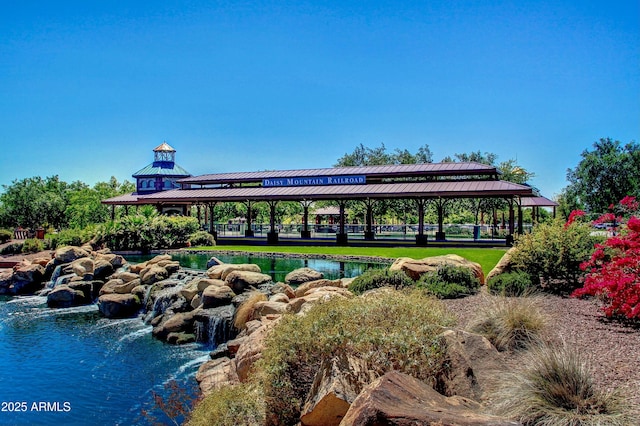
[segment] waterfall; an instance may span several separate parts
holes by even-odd
[[[209,347],[214,347],[235,337],[235,330],[233,326],[233,317],[235,310],[232,305],[215,308],[206,309],[196,315],[194,325],[194,333],[198,342],[205,343]]]

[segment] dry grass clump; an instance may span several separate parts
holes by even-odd
[[[618,393],[604,392],[597,388],[587,364],[577,352],[573,351],[565,345],[556,345],[542,344],[531,348],[530,352],[526,354],[522,370],[505,377],[505,385],[500,392],[497,399],[503,401],[496,409],[500,414],[516,420],[526,425],[559,426],[604,425],[617,426],[637,424],[637,413],[633,414],[625,399]]]
[[[499,351],[525,349],[532,343],[540,342],[549,322],[541,307],[541,297],[520,297],[516,298],[494,297],[487,306],[479,310],[469,327],[471,331],[484,335]]]
[[[389,289],[378,294],[348,299],[334,299],[329,302],[314,306],[305,316],[286,315],[268,337],[262,359],[255,365],[264,389],[267,406],[267,417],[269,424],[296,424],[299,420],[301,407],[306,398],[315,374],[323,360],[342,357],[353,357],[363,362],[367,369],[375,375],[381,375],[390,370],[399,370],[426,381],[432,381],[441,369],[444,358],[443,344],[438,336],[442,331],[442,327],[452,325],[454,321],[442,303],[420,291],[404,292]]]
[[[265,402],[261,391],[256,385],[250,384],[237,384],[239,385],[227,386],[214,391],[201,401],[195,408],[191,415],[187,426],[235,426],[239,424],[250,426],[260,426],[265,424]]]
[[[243,329],[246,323],[252,319],[255,309],[255,304],[258,302],[267,300],[267,296],[265,294],[258,291],[254,291],[249,297],[249,298],[240,304],[236,311],[234,321],[234,325],[236,329],[241,330]]]

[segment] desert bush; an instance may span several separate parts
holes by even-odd
[[[191,414],[187,426],[235,426],[239,424],[250,426],[260,426],[265,424],[265,405],[264,398],[260,389],[256,384],[249,383],[223,387],[214,391],[205,397],[201,402],[196,405],[195,409]]]
[[[491,294],[505,296],[522,296],[531,292],[533,284],[530,275],[523,271],[513,271],[515,272],[504,273],[491,278],[487,283],[487,287]]]
[[[383,268],[381,269],[369,269],[359,276],[354,279],[349,286],[348,289],[355,294],[361,294],[366,291],[382,287],[392,287],[396,289],[400,289],[413,286],[415,282],[402,271],[392,271],[387,268]]]
[[[254,291],[246,300],[239,305],[236,311],[234,319],[234,325],[237,330],[242,330],[247,322],[251,320],[253,316],[255,309],[255,304],[258,302],[267,300],[267,296],[265,294],[258,291]]]
[[[580,266],[584,261],[588,260],[594,250],[595,244],[603,239],[593,235],[590,225],[577,222],[566,224],[559,220],[550,223],[543,223],[536,226],[531,233],[521,235],[516,238],[514,248],[511,253],[511,259],[513,266],[516,270],[523,270],[529,274],[534,284],[544,291],[560,294],[569,293],[581,286],[584,273]]]
[[[255,365],[255,370],[264,390],[268,421],[274,424],[296,424],[300,417],[300,410],[322,361],[334,358],[351,357],[358,358],[375,377],[391,370],[398,370],[428,382],[434,382],[437,375],[443,368],[444,356],[444,344],[438,336],[442,331],[442,326],[452,325],[454,320],[441,302],[417,290],[411,292],[390,290],[348,299],[334,298],[327,302],[315,305],[304,316],[286,315],[268,336],[262,358]]]
[[[0,229],[0,244],[6,243],[7,242],[13,238],[13,232],[9,230],[5,229]]]
[[[430,294],[442,299],[449,299],[462,297],[477,293],[481,283],[469,268],[444,264],[439,266],[436,270],[422,275],[416,285],[419,288],[423,288]]]
[[[215,246],[216,244],[215,239],[213,235],[205,231],[197,231],[190,235],[188,241],[192,247],[197,246]]]
[[[604,392],[597,387],[590,370],[587,364],[578,353],[563,345],[559,347],[545,344],[534,347],[527,355],[520,370],[505,377],[505,384],[495,399],[503,402],[498,405],[498,413],[518,421],[525,425],[569,426],[590,425],[633,425],[637,419],[631,412],[630,408],[621,394],[614,392]]]
[[[42,240],[36,239],[26,239],[23,244],[22,251],[24,253],[36,253],[44,250],[44,243]]]
[[[478,310],[475,317],[471,320],[469,330],[485,336],[499,351],[524,349],[537,342],[541,341],[548,323],[547,318],[542,311],[540,299],[535,297],[515,298],[495,297],[484,307]]]

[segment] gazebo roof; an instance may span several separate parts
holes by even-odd
[[[145,177],[165,176],[168,177],[188,177],[192,175],[174,162],[166,161],[155,161],[132,175],[134,178]]]
[[[159,151],[166,152],[176,152],[176,150],[164,141],[162,141],[164,142],[153,150],[155,152],[161,152]]]

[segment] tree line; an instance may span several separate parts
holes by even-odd
[[[101,200],[135,191],[135,185],[127,181],[119,182],[114,176],[107,182],[99,182],[92,186],[79,181],[68,183],[60,180],[58,176],[34,177],[13,181],[11,185],[3,185],[3,191],[0,195],[0,228],[82,229],[90,225],[107,222],[111,216],[110,207],[102,204]],[[593,143],[593,150],[583,150],[581,161],[576,167],[567,171],[568,185],[557,198],[562,216],[567,217],[572,210],[581,209],[595,214],[605,212],[609,206],[627,195],[640,197],[640,147],[635,141],[624,144],[610,138],[603,138]],[[335,167],[356,166],[433,163],[433,154],[427,143],[412,153],[406,149],[387,150],[384,144],[372,147],[359,144],[352,152],[346,153],[335,162]],[[450,201],[447,206],[447,221],[451,223],[478,223],[483,216],[485,224],[495,221],[498,213],[506,208],[506,201],[501,199],[467,199]],[[477,151],[468,153],[459,153],[443,158],[440,162],[476,162],[496,167],[502,173],[501,179],[520,184],[527,184],[535,174],[518,165],[514,159],[498,162],[498,154]],[[386,200],[374,203],[374,215],[378,223],[417,223],[416,205],[410,200]],[[214,216],[217,222],[225,222],[246,216],[247,206],[242,203],[223,203],[216,206]],[[298,223],[303,207],[297,202],[280,202],[276,210],[276,220],[281,223]],[[251,210],[254,223],[268,222],[269,210],[265,203],[252,203]],[[360,202],[350,202],[347,207],[351,218],[364,218],[365,206]],[[436,220],[435,209],[427,209],[425,220],[434,224]],[[118,206],[116,214],[121,217],[128,211]],[[330,202],[320,202],[317,206],[336,205]]]

